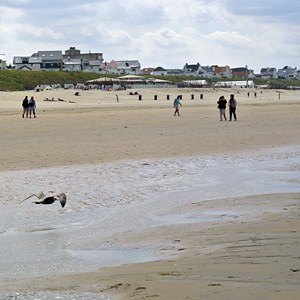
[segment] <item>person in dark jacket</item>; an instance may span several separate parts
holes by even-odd
[[[232,114],[234,117],[235,121],[237,121],[236,112],[237,101],[236,100],[234,97],[234,94],[231,94],[230,97],[228,105],[229,103],[229,108],[230,122],[232,119]]]
[[[217,104],[218,104],[218,108],[220,113],[220,121],[222,121],[222,117],[224,117],[225,122],[226,120],[226,115],[225,113],[227,100],[223,97],[225,96],[221,96],[218,101]]]
[[[36,118],[35,109],[36,109],[36,105],[35,101],[33,97],[32,96],[29,102],[29,115],[31,119],[31,114],[33,113],[34,118]]]
[[[23,119],[26,113],[26,118],[28,118],[29,106],[28,96],[25,96],[25,97],[22,102],[23,112],[22,117]]]

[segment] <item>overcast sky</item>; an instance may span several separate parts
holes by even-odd
[[[261,67],[272,67],[281,68],[287,65],[300,68],[300,0],[151,0],[0,0],[0,54],[4,54],[7,62],[11,64],[14,56],[29,56],[41,50],[66,50],[73,45],[83,53],[92,52],[101,52],[105,61],[132,59],[138,59],[143,67],[182,68],[185,63],[199,63],[203,65],[228,65],[232,67],[247,66],[259,73]]]

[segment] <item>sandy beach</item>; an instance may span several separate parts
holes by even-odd
[[[0,179],[2,209],[0,227],[0,299],[55,299],[179,299],[297,299],[300,289],[299,222],[300,178],[300,91],[256,90],[257,98],[253,90],[239,89],[158,89],[154,90],[135,90],[142,96],[142,100],[126,91],[106,92],[96,90],[80,91],[80,96],[74,96],[75,90],[56,90],[37,92],[0,92]],[[54,190],[64,190],[69,197],[65,210],[56,205],[39,207],[29,202],[19,205],[19,201],[31,193]],[[220,121],[216,102],[222,94],[228,99],[232,92],[236,97],[238,122]],[[22,118],[21,102],[25,95],[34,96],[37,103],[37,118]],[[173,100],[180,93],[183,97],[180,117],[174,117]]]

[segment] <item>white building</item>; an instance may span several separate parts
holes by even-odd
[[[105,62],[100,64],[100,73],[103,74],[108,74],[127,75],[139,75],[140,73],[141,68],[140,63],[138,60],[131,60],[117,61],[113,60],[110,62]]]
[[[217,82],[214,86],[214,87],[233,88],[254,88],[254,82],[251,80],[246,80],[244,81],[223,81]]]
[[[82,64],[81,59],[63,59],[63,71],[74,72],[78,71],[76,72],[82,71]]]

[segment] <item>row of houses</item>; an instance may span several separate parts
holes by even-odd
[[[196,64],[190,64],[186,63],[182,69],[165,69],[161,67],[153,68],[146,68],[141,70],[141,75],[171,75],[182,76],[194,76],[204,78],[211,78],[215,77],[224,78],[240,77],[245,78],[254,78],[255,76],[252,70],[248,70],[248,67],[232,68],[228,67],[230,66],[225,66],[221,67],[216,65],[210,67],[208,66],[203,66],[198,63]]]
[[[50,70],[57,71],[59,70],[71,72],[90,72],[102,74],[127,75],[159,75],[194,76],[202,78],[233,78],[237,77],[242,78],[253,78],[258,77],[266,79],[271,78],[294,79],[300,79],[300,70],[287,66],[281,69],[271,68],[262,68],[259,74],[256,74],[246,66],[245,67],[231,68],[228,65],[224,66],[212,65],[214,66],[203,66],[199,63],[195,64],[185,64],[182,69],[166,69],[160,66],[155,68],[145,68],[141,69],[141,63],[137,60],[113,60],[109,62],[104,62],[103,53],[83,53],[74,47],[70,47],[64,54],[60,50],[52,51],[39,51],[29,56],[17,56],[13,58],[13,64],[15,69],[22,70]],[[4,69],[6,67],[2,59],[0,62],[0,68]]]
[[[256,74],[246,66],[245,67],[231,68],[228,66],[220,66],[214,65],[210,67],[208,66],[202,66],[198,63],[196,64],[187,64],[181,69],[165,69],[161,67],[153,68],[146,68],[141,70],[140,75],[176,75],[191,76],[195,76],[203,78],[236,78],[234,77],[243,78],[252,78],[275,79],[277,78],[282,79],[300,79],[300,70],[286,66],[282,69],[270,68],[261,68],[260,74]]]

